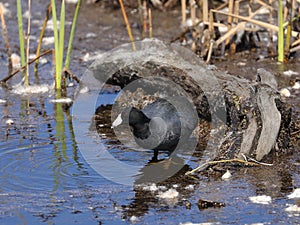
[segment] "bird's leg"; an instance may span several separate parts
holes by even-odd
[[[149,161],[152,162],[157,162],[158,160],[158,150],[154,150],[154,154],[151,160]]]

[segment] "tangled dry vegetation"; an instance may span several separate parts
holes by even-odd
[[[187,45],[197,54],[209,62],[212,55],[216,57],[223,56],[226,54],[234,54],[238,51],[245,50],[250,50],[260,48],[264,50],[265,57],[276,57],[280,62],[287,61],[291,55],[300,50],[300,41],[299,37],[300,25],[300,0],[288,0],[284,1],[270,0],[217,0],[213,1],[203,0],[137,0],[123,0],[125,7],[138,8],[141,15],[141,27],[150,29],[152,24],[151,11],[154,8],[163,11],[171,10],[175,7],[180,7],[182,21],[180,26],[182,30],[181,34],[174,38],[172,41],[180,41],[183,45]],[[110,1],[101,0],[100,2],[118,7],[120,0]]]

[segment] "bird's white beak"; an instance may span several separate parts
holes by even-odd
[[[122,122],[121,114],[119,114],[112,124],[111,128],[114,128],[120,125],[121,123],[122,125],[123,120]]]

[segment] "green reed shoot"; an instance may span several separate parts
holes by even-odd
[[[28,17],[27,28],[26,51],[26,66],[25,81],[25,85],[28,86],[29,84],[29,57],[30,41],[30,32],[31,26],[30,28],[31,20],[31,0],[28,0],[28,13],[29,11]]]
[[[25,66],[26,61],[25,56],[24,40],[23,31],[23,26],[22,15],[22,11],[21,0],[17,0],[17,11],[18,23],[19,39],[20,51],[21,63],[21,67]]]
[[[68,46],[66,58],[65,67],[67,69],[69,69],[71,55],[73,43],[75,33],[78,17],[79,11],[81,4],[81,0],[78,0],[73,20],[70,34]]]
[[[57,22],[55,0],[51,0],[52,10],[53,27],[54,31],[55,51],[55,60],[56,88],[57,90],[62,88],[62,74],[63,70],[64,52],[64,47],[65,41],[64,43],[65,33],[65,0],[62,0],[61,4],[60,23],[60,29],[58,33]],[[79,0],[77,4],[70,35],[67,53],[65,64],[65,68],[67,69],[69,68],[71,53],[76,26],[78,18],[79,11],[81,3],[81,0]]]
[[[51,0],[52,11],[53,29],[54,35],[55,61],[55,83],[56,89],[61,89],[61,76],[62,66],[62,62],[60,62],[59,49],[59,38],[58,33],[57,22],[56,9],[55,0]],[[62,2],[63,5],[64,0]]]
[[[283,15],[282,4],[282,0],[278,0],[278,22],[279,26],[278,35],[278,60],[279,62],[283,62],[284,60],[284,37],[283,20]]]

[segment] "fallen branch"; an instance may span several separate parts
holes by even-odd
[[[4,84],[15,75],[21,71],[26,68],[27,64],[23,66],[16,70],[6,77],[0,81],[1,86],[2,85]],[[54,50],[50,49],[48,50],[47,50],[35,58],[28,62],[28,65],[32,64],[34,62],[41,57],[46,55],[50,53],[52,53],[52,51]]]
[[[255,160],[254,162],[251,162],[240,159],[235,158],[235,159],[220,160],[214,161],[210,161],[203,164],[192,170],[185,173],[185,175],[189,175],[194,173],[210,165],[213,165],[221,163],[230,163],[235,162],[242,163],[246,165],[254,166],[265,165],[270,165],[268,166],[272,165],[270,164],[261,163]]]

